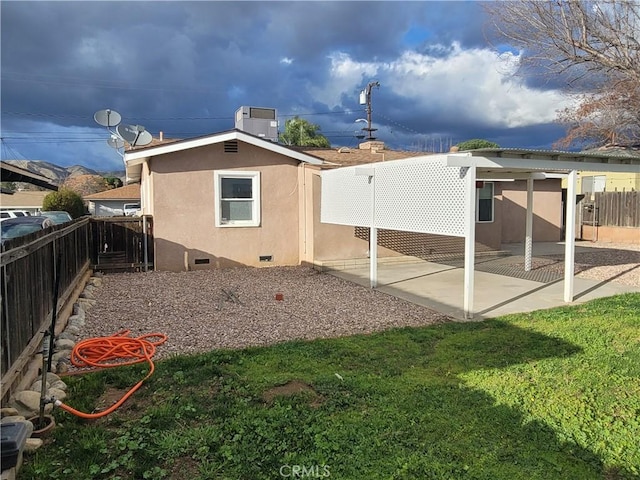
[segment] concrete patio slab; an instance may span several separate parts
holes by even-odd
[[[563,283],[562,279],[544,283],[485,272],[475,270],[474,321],[503,315],[576,304],[597,298],[629,292],[640,292],[640,288],[617,283],[579,278],[574,278],[574,287],[575,299],[573,303],[565,303],[563,299]],[[394,296],[435,310],[463,321],[463,269],[456,267],[424,261],[410,264],[382,264],[378,266],[378,290]],[[369,287],[369,271],[367,267],[359,266],[327,273]],[[544,251],[556,251],[561,247],[548,245]]]

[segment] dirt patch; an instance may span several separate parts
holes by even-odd
[[[94,413],[105,411],[119,401],[129,390],[112,387],[107,387],[106,391],[97,399],[95,410],[94,408]],[[125,409],[127,401],[119,408],[121,409]]]
[[[311,398],[310,405],[313,406],[319,406],[322,402],[321,396],[317,393],[313,387],[304,382],[297,380],[293,380],[283,385],[273,387],[265,391],[262,396],[263,400],[270,405],[277,396],[287,397],[302,393],[309,393]]]

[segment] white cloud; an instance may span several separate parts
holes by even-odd
[[[280,63],[286,65],[290,65],[292,64],[294,60],[292,58],[284,57],[280,60]]]
[[[557,110],[569,104],[569,99],[559,91],[533,89],[524,85],[521,78],[514,76],[521,57],[512,53],[498,54],[488,49],[475,49],[463,50],[455,43],[450,47],[443,47],[442,52],[449,52],[446,56],[425,54],[407,50],[392,62],[357,62],[346,53],[338,52],[331,56],[330,79],[327,84],[313,92],[317,99],[332,107],[340,105],[341,94],[356,95],[369,79],[379,80],[382,88],[391,89],[395,94],[410,100],[427,114],[470,119],[492,126],[513,128],[550,122],[555,119]]]

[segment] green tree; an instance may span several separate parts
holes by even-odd
[[[302,146],[321,147],[330,148],[330,141],[323,135],[319,133],[321,127],[297,116],[285,122],[285,131],[281,134],[279,139],[281,143],[288,145]]]
[[[62,187],[56,192],[49,193],[43,200],[43,205],[42,209],[45,211],[67,211],[73,218],[77,218],[85,214],[85,207],[82,197],[74,191],[70,189]]]
[[[116,177],[104,177],[105,182],[109,185],[110,188],[119,188],[123,186],[123,183],[121,179]]]
[[[471,150],[483,148],[499,148],[499,144],[483,139],[471,139],[459,143],[457,146],[461,152],[462,151]]]

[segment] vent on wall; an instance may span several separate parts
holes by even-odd
[[[271,255],[261,255],[263,256],[259,256],[259,261],[262,262],[269,262],[273,261],[273,256]]]
[[[194,262],[196,265],[203,264],[209,264],[210,262],[211,261],[207,258],[198,258],[194,260]]]
[[[224,153],[238,153],[238,141],[236,140],[231,140],[229,141],[225,141],[224,144]]]

